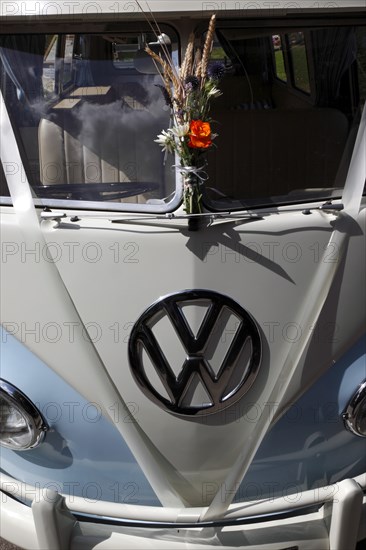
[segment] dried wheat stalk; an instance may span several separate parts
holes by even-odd
[[[162,69],[163,70],[159,71],[163,79],[164,84],[171,99],[173,99],[171,93],[171,84],[172,82],[175,92],[175,98],[181,89],[181,84],[178,77],[174,73],[169,64],[147,46],[146,45],[145,50],[152,58],[156,63],[161,65]]]
[[[203,86],[205,81],[210,53],[211,53],[214,36],[216,20],[216,16],[215,14],[211,17],[210,21],[203,50],[200,70],[201,82],[201,89]]]
[[[180,76],[183,81],[184,82],[187,77],[192,74],[193,66],[193,61],[194,43],[195,37],[193,33],[190,34],[185,54],[182,64],[180,72]]]
[[[197,48],[195,53],[194,66],[195,70],[194,75],[199,78],[200,78],[201,74],[201,65],[202,55],[201,48]]]

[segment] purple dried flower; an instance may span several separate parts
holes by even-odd
[[[166,105],[172,108],[173,106],[170,95],[169,94],[167,90],[164,86],[157,84],[155,84],[156,88],[157,86],[161,91],[163,95]]]
[[[191,75],[185,79],[185,87],[187,91],[194,91],[198,89],[200,83],[198,77]]]
[[[224,64],[220,62],[216,61],[209,65],[207,72],[208,76],[211,80],[220,80],[224,75],[226,71]]]

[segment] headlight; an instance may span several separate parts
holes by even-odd
[[[40,444],[44,437],[47,426],[40,413],[33,403],[18,389],[6,381],[0,380],[0,444],[10,449],[19,451],[33,448]]]
[[[346,427],[356,435],[363,437],[366,437],[366,381],[364,381],[352,397],[346,409],[343,414],[343,418],[345,422]]]

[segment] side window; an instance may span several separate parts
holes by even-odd
[[[63,40],[63,58],[62,81],[62,91],[72,85],[73,81],[74,57],[73,59],[74,48],[75,36],[70,34],[66,34]]]
[[[282,39],[281,35],[272,35],[272,42],[274,54],[274,60],[275,74],[278,79],[284,82],[287,82],[287,76],[285,67],[284,48],[283,49]]]
[[[287,84],[290,89],[296,90],[304,93],[310,95],[312,91],[310,81],[309,63],[305,33],[300,31],[283,34],[272,35],[273,64],[275,77],[279,80]]]
[[[308,62],[305,40],[304,33],[302,32],[294,32],[289,34],[287,38],[289,46],[289,53],[293,76],[293,82],[295,87],[307,93],[310,93],[310,84]]]
[[[42,82],[44,95],[49,98],[53,97],[56,91],[56,68],[57,50],[59,42],[59,38],[58,35],[46,35],[46,45],[43,64]]]
[[[210,58],[213,62],[221,62],[225,64],[226,65],[228,61],[228,58],[223,48],[220,43],[216,38],[213,43],[213,45]]]
[[[117,69],[134,69],[134,59],[139,48],[139,44],[138,37],[134,36],[135,37],[124,37],[118,40],[117,37],[112,44],[113,62],[113,66]]]
[[[74,52],[75,36],[70,34],[63,36],[55,35],[46,35],[45,40],[45,50],[43,62],[42,81],[44,96],[47,99],[51,99],[64,91],[73,84],[75,68]]]

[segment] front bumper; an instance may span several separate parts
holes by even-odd
[[[304,492],[294,498],[288,497],[233,504],[223,516],[209,522],[200,522],[207,508],[174,508],[125,505],[100,501],[92,501],[78,497],[63,496],[51,490],[33,487],[1,474],[1,537],[23,548],[60,550],[75,549],[162,549],[186,549],[249,548],[255,550],[353,550],[358,540],[366,538],[366,474],[331,485]],[[31,501],[31,507],[24,504],[24,500]]]

